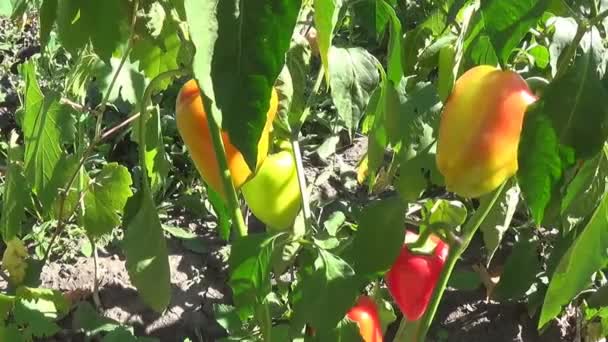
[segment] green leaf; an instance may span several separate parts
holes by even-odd
[[[228,207],[223,198],[215,191],[210,187],[206,187],[207,194],[209,202],[212,206],[214,212],[217,219],[217,227],[219,235],[224,241],[228,241],[230,237],[231,230],[232,224],[231,215]]]
[[[507,63],[513,49],[517,47],[524,36],[528,33],[529,29],[534,27],[548,6],[547,0],[523,0],[515,1],[489,0],[481,2],[480,11],[483,19],[485,30],[498,56],[504,65]]]
[[[48,317],[55,319],[63,317],[69,313],[71,304],[61,291],[44,288],[35,288],[23,286],[20,286],[16,291],[17,298],[22,299],[33,300],[32,304],[36,309],[44,314]]]
[[[130,57],[133,62],[139,62],[139,68],[145,75],[148,79],[152,79],[165,71],[174,70],[179,68],[178,62],[180,53],[184,51],[186,44],[181,41],[178,34],[178,28],[173,24],[165,23],[164,27],[161,34],[158,38],[144,36],[134,41]],[[159,90],[165,89],[171,82],[171,80],[164,80],[159,86]]]
[[[129,13],[131,10],[128,3],[120,0],[89,1],[69,0],[58,0],[57,15],[58,34],[63,46],[71,53],[75,55],[90,41],[94,50],[107,63],[119,46],[125,42],[130,19]]]
[[[9,17],[10,17],[13,11],[13,5],[11,1],[4,1],[0,2],[0,16]],[[0,335],[1,337],[1,333]]]
[[[320,57],[324,68],[327,84],[331,81],[332,76],[329,72],[333,72],[332,68],[338,63],[332,63],[330,56],[330,49],[332,46],[332,39],[334,35],[334,30],[337,24],[339,18],[339,14],[343,5],[343,0],[314,0],[314,17],[315,27],[317,30],[317,37]]]
[[[231,272],[229,283],[233,292],[233,299],[239,311],[239,314],[242,319],[252,314],[255,304],[260,303],[271,290],[270,283],[270,275],[272,255],[274,249],[277,236],[268,237],[266,234],[253,234],[241,238],[235,241],[232,247],[229,261],[229,265]]]
[[[110,163],[105,165],[102,169],[91,182],[84,197],[84,227],[88,234],[95,237],[110,233],[112,229],[120,224],[120,219],[119,215],[123,210],[128,198],[132,196],[132,192],[130,188],[132,182],[130,174],[127,168],[116,163]]]
[[[125,207],[125,216],[122,221],[126,230],[123,242],[123,246],[126,256],[126,265],[131,281],[136,287],[144,302],[158,312],[162,312],[169,304],[171,294],[170,279],[170,273],[167,247],[159,217],[150,194],[144,191],[138,193],[130,198]]]
[[[353,24],[366,32],[368,39],[380,40],[384,33],[389,20],[389,15],[381,1],[368,0],[366,1],[358,1],[350,4],[350,8],[353,18]]]
[[[473,291],[479,288],[482,283],[479,275],[477,272],[466,270],[460,270],[456,269],[450,276],[448,286],[456,289],[462,291]]]
[[[550,83],[545,89],[542,97],[526,114],[519,150],[519,166],[518,177],[523,194],[531,209],[533,217],[537,223],[542,222],[544,211],[560,184],[565,169],[573,165],[575,159],[586,159],[594,157],[601,149],[608,135],[608,109],[603,106],[597,106],[597,99],[607,97],[608,93],[599,79],[597,71],[600,56],[595,56],[593,48],[588,48],[586,53],[576,58],[575,62],[564,75]],[[589,42],[593,44],[591,35]]]
[[[223,304],[213,303],[213,312],[217,323],[228,332],[230,336],[236,335],[242,332],[243,325],[240,319],[235,307]]]
[[[139,67],[137,62],[127,60],[121,68],[115,83],[108,98],[109,102],[113,102],[122,99],[132,104],[137,104],[142,99],[144,90],[148,84],[148,80],[138,71]],[[106,63],[99,61],[94,65],[90,75],[96,79],[96,84],[99,88],[100,92],[104,94],[110,90],[109,87],[120,65],[120,59],[113,57]]]
[[[373,203],[363,210],[359,219],[359,223],[353,243],[353,252],[348,259],[353,265],[358,275],[373,275],[383,273],[389,269],[399,254],[404,243],[405,235],[405,230],[403,224],[406,207],[399,197],[393,197]]]
[[[113,330],[106,335],[105,335],[101,342],[138,342],[138,338],[133,335],[132,331],[131,331],[125,327],[121,326]]]
[[[88,302],[79,302],[74,313],[74,328],[84,331],[87,336],[93,336],[101,332],[110,332],[120,327],[120,325],[115,321],[111,319],[100,315],[92,305]]]
[[[232,142],[243,155],[251,170],[256,169],[258,142],[265,124],[273,85],[282,68],[301,4],[301,0],[267,0],[263,5],[234,0],[212,0],[203,2],[192,0],[185,0],[186,13],[192,39],[196,47],[196,51],[193,69],[205,96],[209,98],[204,101],[206,111],[218,119],[215,107],[221,111],[221,126],[228,134]]]
[[[48,317],[42,312],[38,308],[35,300],[29,300],[21,299],[16,302],[13,313],[15,321],[18,324],[27,327],[26,331],[36,338],[49,337],[54,335],[61,330],[58,325],[54,322],[53,318]]]
[[[59,212],[61,205],[58,194],[58,189],[65,190],[67,183],[73,175],[77,172],[80,165],[80,158],[74,154],[68,155],[62,154],[55,168],[47,187],[49,190],[40,194],[39,199],[45,216],[58,219],[60,214]],[[79,180],[77,177],[67,192],[63,206],[63,211],[64,219],[72,214],[80,199],[81,192]],[[88,180],[86,172],[82,178]]]
[[[287,53],[285,66],[288,70],[289,78],[291,82],[292,95],[289,102],[288,113],[288,121],[292,132],[299,132],[302,125],[306,119],[304,113],[308,98],[306,95],[308,77],[310,70],[310,63],[312,55],[307,41],[303,38],[297,37],[295,42],[290,48]],[[279,90],[279,100],[284,101]],[[281,101],[278,107],[281,108]]]
[[[318,256],[314,262],[314,270],[310,273],[304,275],[301,281],[296,286],[293,300],[294,306],[294,321],[301,323],[306,322],[320,331],[331,331],[343,319],[347,311],[354,304],[364,282],[361,278],[356,276],[352,267],[341,258],[319,248]]]
[[[483,234],[484,243],[487,251],[487,258],[486,265],[489,266],[494,255],[499,246],[504,234],[509,228],[513,217],[519,203],[520,196],[520,190],[516,185],[509,187],[507,184],[503,189],[496,203],[481,224],[480,229]]]
[[[362,337],[358,326],[356,322],[351,321],[346,318],[338,323],[337,327],[331,330],[327,331],[321,330],[316,337],[315,341],[324,341],[347,342],[364,342]]]
[[[383,16],[389,17],[389,23],[390,33],[387,57],[387,78],[394,84],[398,84],[404,75],[402,64],[402,46],[401,48],[402,31],[401,24],[393,8],[388,3],[383,0],[380,1],[381,7],[380,11],[385,13]]]
[[[537,240],[531,240],[524,237],[515,245],[505,264],[504,269],[499,282],[495,289],[496,296],[501,300],[516,300],[526,295],[526,293],[534,283],[536,276],[541,270],[539,251],[539,244]]]
[[[439,199],[435,200],[426,201],[423,206],[423,214],[422,216],[423,222],[420,227],[423,230],[433,227],[438,227],[444,229],[454,229],[464,223],[467,217],[467,210],[463,203],[459,201]]]
[[[162,130],[159,108],[155,107],[154,109],[149,111],[150,116],[147,118],[145,132],[146,151],[144,152],[146,161],[147,174],[150,180],[150,186],[153,194],[163,191],[171,165],[168,159],[164,144]],[[138,138],[139,136],[139,123],[141,116],[134,123],[131,139],[139,144]]]
[[[44,0],[40,8],[39,17],[40,15],[40,44],[43,49],[47,44],[49,40],[50,34],[57,15],[58,0]]]
[[[549,51],[546,46],[539,45],[537,45],[527,51],[530,56],[532,56],[534,60],[535,65],[540,69],[544,69],[549,65],[550,59]]]
[[[6,326],[0,324],[0,341],[22,342],[25,341],[24,338],[16,324],[10,324]]]
[[[60,105],[56,96],[43,96],[36,79],[34,64],[27,63],[21,68],[26,84],[23,122],[22,127],[24,135],[25,149],[25,172],[28,182],[32,184],[34,191],[41,197],[46,192],[56,192],[56,188],[49,187],[50,181],[62,154],[62,143],[72,140],[74,136],[74,124],[71,107]]]
[[[4,321],[12,311],[15,303],[15,298],[16,297],[3,294],[0,294],[0,319]],[[0,339],[0,341],[5,341],[1,339]],[[0,336],[2,336],[1,332]]]
[[[408,78],[403,78],[395,87],[387,86],[386,113],[387,129],[391,143],[395,146],[398,142],[402,141],[405,147],[410,150],[409,155],[412,157],[416,155],[418,151],[423,150],[433,144],[437,134],[433,128],[438,126],[441,104],[435,87],[430,82],[421,82],[417,83],[412,86],[408,86]]]
[[[580,222],[589,217],[600,201],[607,188],[608,176],[608,161],[604,152],[602,152],[592,159],[585,162],[579,170],[573,180],[569,183],[564,195],[561,199],[561,205],[560,212],[562,219],[562,229],[567,232]]]
[[[13,131],[9,141],[7,155],[7,168],[2,199],[2,210],[0,213],[0,230],[2,234],[3,241],[10,241],[15,236],[20,235],[22,222],[25,216],[25,209],[29,196],[29,187],[23,174],[23,149],[17,145],[18,134]]]
[[[397,185],[400,195],[406,200],[417,200],[422,191],[426,189],[428,184],[427,175],[438,184],[443,183],[435,161],[435,144],[437,132],[434,128],[438,126],[441,104],[436,89],[430,82],[420,82],[408,88],[408,79],[404,78],[394,90],[387,90],[386,119],[389,136],[393,144],[402,143],[400,154],[400,171]]]
[[[350,134],[357,128],[359,123],[368,104],[371,94],[377,86],[379,81],[379,76],[376,67],[376,61],[374,57],[364,49],[358,47],[350,48],[331,47],[329,51],[329,60],[333,67],[329,71],[331,95],[339,115],[349,130]]]
[[[608,231],[606,227],[608,223],[608,198],[605,194],[600,205],[596,210],[586,226],[574,243],[562,257],[557,268],[553,274],[544,301],[538,325],[539,329],[561,312],[561,306],[569,302],[590,284],[592,274],[605,267],[608,262]]]

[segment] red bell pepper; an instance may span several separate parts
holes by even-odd
[[[404,245],[399,255],[391,268],[385,276],[385,280],[388,286],[389,291],[400,309],[406,318],[411,321],[416,321],[422,316],[427,307],[447,257],[448,251],[448,245],[440,239],[435,236],[431,236],[431,241],[437,244],[432,253],[427,255],[423,254],[414,254],[409,248],[407,244]],[[417,234],[408,231],[406,235],[406,242],[413,238],[417,238]]]
[[[349,310],[347,317],[358,324],[361,336],[365,342],[383,342],[382,328],[381,327],[376,305],[373,300],[366,296],[360,296],[356,305]]]

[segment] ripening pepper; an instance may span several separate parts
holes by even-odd
[[[433,251],[429,254],[416,254],[409,250],[407,243],[403,246],[399,255],[389,271],[386,273],[385,278],[389,291],[400,309],[406,318],[411,321],[416,321],[423,315],[428,305],[434,289],[446,260],[449,248],[447,244],[435,236],[431,236],[431,242],[435,244]],[[406,241],[416,240],[418,236],[414,232],[407,231],[406,236]]]
[[[382,330],[376,305],[372,299],[365,295],[360,296],[355,306],[352,307],[347,314],[347,317],[351,320],[357,323],[361,336],[365,342],[382,342],[383,340]]]
[[[270,231],[282,231],[290,227],[293,223],[300,209],[301,203],[301,194],[297,177],[296,163],[292,151],[288,150],[284,150],[277,153],[269,155],[263,162],[259,169],[253,177],[243,185],[242,192],[246,202],[253,214],[259,219],[266,224]]]
[[[177,97],[176,104],[176,121],[178,130],[196,166],[204,181],[215,191],[223,196],[224,192],[220,172],[215,153],[208,124],[207,117],[196,81],[193,79],[184,84]],[[231,142],[227,132],[222,131],[222,137],[228,165],[235,188],[239,189],[250,177],[252,173],[242,154]],[[269,134],[272,129],[272,124],[278,108],[278,94],[273,87],[267,116],[267,120],[262,132],[258,146],[257,166],[261,164],[268,154],[269,142]]]
[[[436,157],[438,168],[444,177],[447,189],[465,197],[478,197],[495,189],[518,170],[517,156],[524,115],[527,107],[537,99],[524,80],[515,72],[501,70],[492,66],[484,65],[472,68],[463,74],[455,83],[453,89],[446,102],[441,116]]]

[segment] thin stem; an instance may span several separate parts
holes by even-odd
[[[417,340],[420,342],[424,342],[429,329],[435,315],[448,282],[456,263],[471,241],[474,235],[489,213],[497,201],[506,183],[505,181],[499,188],[495,190],[493,196],[488,205],[470,226],[467,224],[463,230],[462,244],[453,246],[450,246],[450,250],[446,261],[434,290],[430,303],[421,319],[419,332]]]
[[[318,72],[314,86],[307,100],[306,107],[303,112],[297,127],[298,128],[292,127],[291,138],[291,142],[296,164],[296,169],[301,196],[302,208],[304,216],[305,229],[308,233],[311,228],[310,226],[312,217],[312,213],[310,207],[310,203],[309,194],[307,189],[306,180],[302,158],[302,155],[298,139],[299,139],[300,129],[310,112],[310,108],[315,95],[317,94],[324,78],[324,73],[322,65]]]
[[[310,232],[310,225],[312,217],[310,206],[309,194],[307,188],[305,175],[301,152],[299,144],[297,137],[292,137],[291,143],[296,164],[296,170],[301,197],[306,232]]]
[[[212,141],[215,154],[219,167],[224,191],[229,209],[230,210],[234,228],[232,233],[239,237],[247,236],[247,227],[244,222],[237,195],[228,166],[220,128],[215,120],[214,115],[208,115],[208,123],[211,134]],[[201,91],[201,97],[203,97],[202,90]]]
[[[128,125],[141,116],[139,112],[130,116],[126,119],[117,125],[107,130],[102,133],[99,139],[99,141],[103,140],[107,138],[122,128]]]
[[[135,0],[132,20],[131,31],[129,42],[129,46],[120,64],[115,73],[112,81],[109,86],[102,102],[101,110],[97,118],[95,135],[91,143],[84,152],[81,157],[78,165],[75,171],[71,176],[64,189],[59,191],[59,209],[58,213],[59,217],[57,225],[44,256],[43,259],[43,264],[47,261],[53,246],[58,236],[63,230],[65,226],[64,209],[65,211],[65,202],[69,191],[76,178],[80,173],[85,161],[89,158],[100,139],[101,135],[102,114],[105,109],[107,101],[125,61],[128,56],[128,52],[134,36],[134,31],[136,19],[136,14],[139,1]],[[63,101],[70,106],[71,103]]]
[[[137,19],[137,13],[139,4],[139,0],[135,0],[133,6],[133,14],[131,19],[130,34],[127,44],[126,48],[116,71],[109,85],[108,91],[104,94],[99,111],[95,128],[95,137],[100,136],[101,132],[103,114],[105,111],[109,97],[122,68],[126,62],[126,61],[129,56],[130,52],[135,36],[135,26]]]
[[[406,316],[403,316],[399,326],[399,328],[392,342],[414,342],[416,338],[418,329],[419,329],[421,322],[420,320],[414,321],[407,320]]]
[[[272,320],[268,303],[265,299],[262,305],[261,303],[263,312],[262,319],[262,329],[263,341],[267,342],[271,342],[272,340]]]
[[[102,309],[101,301],[99,296],[99,292],[98,269],[98,251],[97,246],[93,238],[89,237],[89,240],[92,246],[93,252],[94,271],[93,290],[93,299],[94,303],[98,309]]]
[[[167,79],[183,75],[186,72],[178,68],[177,70],[172,70],[166,71],[158,75],[150,81],[144,92],[143,97],[140,103],[140,112],[138,124],[139,131],[138,140],[139,148],[138,148],[140,163],[144,177],[142,177],[143,189],[145,191],[150,191],[150,187],[147,172],[145,153],[146,149],[146,128],[145,124],[148,118],[147,113],[148,105],[151,101],[152,94],[158,87],[161,82]]]

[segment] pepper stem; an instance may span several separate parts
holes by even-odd
[[[494,206],[501,194],[506,183],[506,181],[494,191],[490,201],[486,207],[481,209],[482,211],[479,216],[475,215],[463,228],[462,243],[450,245],[448,256],[441,273],[438,281],[434,288],[432,297],[426,310],[419,323],[419,329],[417,329],[417,337],[415,340],[419,342],[424,342],[429,329],[435,315],[448,282],[456,263],[468,246],[477,231]],[[407,341],[403,339],[399,340],[395,339],[394,341]]]

